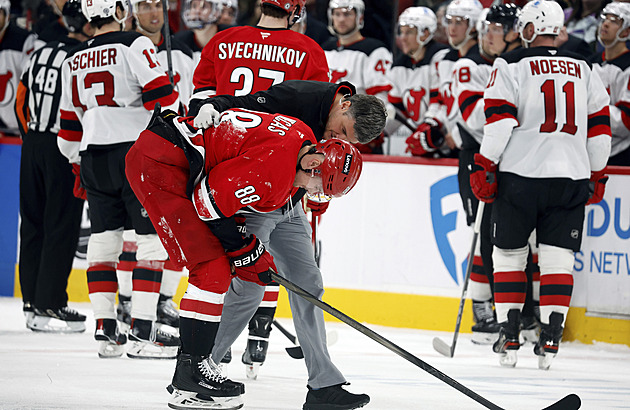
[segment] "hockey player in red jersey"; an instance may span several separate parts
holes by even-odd
[[[270,282],[268,270],[278,271],[273,259],[260,238],[253,235],[243,237],[237,226],[236,214],[247,208],[257,212],[270,212],[290,203],[292,195],[299,187],[313,194],[321,193],[332,196],[343,196],[357,183],[361,170],[361,156],[351,144],[334,139],[317,143],[312,131],[302,121],[283,115],[233,109],[222,113],[219,124],[202,132],[169,111],[155,116],[147,130],[143,132],[127,156],[127,175],[131,185],[156,226],[171,259],[188,267],[189,285],[181,303],[181,350],[170,390],[172,395],[169,405],[175,408],[187,408],[186,403],[196,402],[195,408],[241,408],[244,385],[225,379],[210,355],[222,315],[224,297],[233,276],[262,286]]]
[[[244,95],[266,89],[274,84],[293,79],[328,81],[328,76],[326,59],[319,45],[306,36],[287,29],[297,21],[304,10],[305,0],[262,0],[261,5],[263,12],[260,22],[254,27],[246,26],[234,27],[220,32],[214,36],[204,48],[193,78],[194,92],[190,105],[192,109],[199,101],[217,94]]]
[[[615,165],[630,166],[630,90],[628,86],[630,82],[630,53],[626,43],[630,38],[630,4],[621,2],[608,3],[602,12],[598,33],[598,42],[604,46],[604,52],[598,55],[593,59],[594,69],[600,76],[610,96],[610,111],[612,138],[611,155],[607,165]]]
[[[611,139],[608,96],[600,77],[580,55],[556,50],[553,43],[564,23],[563,11],[557,2],[536,0],[527,4],[518,16],[517,29],[526,47],[498,57],[494,62],[484,97],[486,121],[480,153],[475,155],[473,172],[470,177],[472,190],[479,200],[493,203],[491,220],[492,230],[496,314],[501,327],[499,338],[492,349],[500,355],[500,363],[505,366],[515,366],[519,347],[520,317],[525,298],[527,279],[524,271],[528,253],[528,238],[535,228],[539,247],[541,334],[534,348],[541,369],[548,369],[558,350],[572,294],[574,253],[580,250],[585,209],[585,205],[602,200],[606,180],[605,167],[610,151]]]
[[[128,356],[140,358],[175,358],[178,339],[158,330],[155,325],[163,262],[167,257],[154,228],[141,205],[134,195],[124,175],[124,159],[127,152],[150,118],[150,112],[157,103],[177,109],[179,105],[178,95],[173,89],[164,70],[156,60],[154,45],[148,38],[134,32],[121,32],[127,13],[123,2],[112,0],[82,0],[83,13],[95,29],[95,36],[88,42],[83,43],[69,53],[62,67],[62,97],[60,105],[61,126],[58,135],[58,143],[61,151],[74,166],[86,191],[90,212],[91,232],[87,254],[88,267],[87,271],[88,287],[96,321],[95,339],[100,342],[99,353],[101,357],[121,356],[125,337],[118,332],[114,305],[117,288],[116,266],[123,247],[123,230],[133,228],[136,233],[138,263],[133,273],[131,345],[127,352]]]

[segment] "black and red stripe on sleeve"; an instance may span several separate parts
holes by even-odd
[[[69,111],[61,109],[60,112],[60,129],[58,133],[58,136],[66,141],[77,142],[81,141],[83,131],[81,123],[74,111]]]
[[[459,107],[464,121],[467,121],[479,100],[482,99],[484,94],[483,91],[468,91],[466,90],[461,93],[458,100]]]
[[[513,119],[518,122],[517,117],[517,109],[515,105],[505,100],[499,99],[485,99],[485,108],[486,124],[491,124],[491,123],[505,119]]]
[[[609,106],[606,106],[601,110],[588,116],[588,131],[587,135],[589,139],[600,135],[606,135],[611,136],[610,117],[609,110]],[[622,111],[622,119],[623,117],[623,109]]]
[[[178,97],[178,93],[174,90],[172,85],[171,85],[167,76],[163,75],[153,80],[144,86],[142,92],[142,99],[144,107],[148,110],[154,110],[155,104],[159,102],[164,108],[175,103]]]

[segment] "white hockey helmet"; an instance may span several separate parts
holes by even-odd
[[[478,36],[479,41],[484,34],[487,29],[486,15],[487,16],[490,9],[488,8],[484,8],[478,17],[476,24],[476,28],[478,35]]]
[[[456,45],[452,43],[449,36],[449,43],[453,48],[458,49],[468,42],[473,37],[471,34],[473,30],[476,30],[477,22],[482,11],[483,7],[479,0],[454,0],[447,6],[444,19],[445,21],[443,25],[447,26],[449,20],[456,17],[467,20],[468,22],[468,26],[465,38],[462,42]]]
[[[347,37],[351,35],[357,31],[362,29],[364,25],[363,16],[364,16],[365,6],[363,0],[330,0],[327,12],[328,14],[329,29],[334,32],[332,20],[332,14],[333,10],[341,8],[351,10],[355,10],[356,14],[356,29],[352,33],[348,33]]]
[[[10,9],[11,5],[10,0],[0,0],[0,10],[4,11],[5,17],[4,27],[0,28],[0,33],[2,33],[8,26],[10,19]]]
[[[536,0],[526,4],[520,11],[516,25],[517,31],[526,45],[532,42],[539,35],[549,35],[558,36],[564,24],[564,13],[561,7],[556,1],[542,0]],[[523,30],[529,23],[533,24],[534,32],[532,38],[528,40],[523,37]]]
[[[427,44],[432,38],[437,29],[437,18],[434,12],[430,9],[426,7],[409,7],[402,12],[398,19],[398,27],[408,26],[417,28],[417,42],[423,46]],[[424,34],[424,30],[428,30],[430,34],[423,42],[419,38]]]
[[[127,17],[128,13],[125,0],[81,0],[81,5],[83,13],[89,22],[96,18],[106,18],[113,17],[114,20],[120,24],[123,24]],[[117,18],[116,11],[117,4],[120,4],[126,14],[121,18]]]
[[[602,11],[600,15],[600,21],[598,31],[598,40],[600,44],[604,45],[601,41],[599,37],[599,29],[601,26],[607,15],[612,15],[622,20],[621,26],[617,32],[615,41],[611,44],[606,47],[611,47],[618,42],[624,42],[630,39],[630,34],[626,36],[622,37],[620,36],[623,31],[630,27],[630,3],[622,2],[612,2],[607,5]]]
[[[200,29],[208,25],[215,24],[218,20],[221,14],[223,4],[223,0],[185,0],[182,11],[182,20],[188,29]]]

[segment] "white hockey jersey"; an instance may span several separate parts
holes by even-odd
[[[388,80],[387,75],[392,63],[392,54],[381,41],[371,38],[367,38],[346,46],[339,45],[336,38],[332,38],[322,45],[327,59],[332,83],[347,81],[355,85],[358,93],[378,96],[385,102],[387,101],[387,93],[391,87]]]
[[[451,115],[458,127],[463,149],[476,149],[482,140],[485,120],[483,96],[491,71],[492,61],[485,58],[479,53],[479,49],[475,46],[466,56],[456,61],[452,67],[452,80],[450,90],[454,107]]]
[[[589,179],[592,171],[598,171],[605,167],[610,151],[611,142],[608,94],[599,76],[581,56],[548,47],[520,48],[495,59],[484,97],[486,121],[480,153],[499,165],[499,170],[531,178],[567,178],[575,180]]]
[[[173,37],[171,39],[171,54],[174,86],[179,95],[179,98],[184,107],[185,111],[182,115],[185,115],[188,109],[188,102],[192,94],[193,88],[193,84],[192,77],[194,72],[195,64],[193,58],[193,52],[185,45]],[[164,39],[164,37],[157,47],[157,58],[161,66],[168,71],[168,56]]]
[[[403,54],[396,59],[387,75],[391,88],[388,93],[388,101],[396,106],[403,109],[404,113],[417,125],[422,122],[430,106],[440,104],[439,93],[439,80],[437,72],[437,65],[448,51],[448,47],[433,41],[426,45],[425,55],[421,61],[415,61],[410,57]]]
[[[109,32],[95,37],[75,48],[65,61],[62,68],[62,98],[60,108],[61,128],[58,134],[58,142],[61,152],[72,162],[79,162],[79,152],[87,150],[90,146],[102,146],[135,141],[148,122],[155,104],[159,102],[163,108],[177,111],[179,104],[178,96],[171,85],[165,71],[158,61],[155,48],[150,39],[135,32]]]
[[[9,130],[16,135],[18,135],[18,124],[14,109],[17,93],[18,86],[23,70],[28,67],[28,63],[31,53],[45,44],[43,41],[38,40],[36,35],[32,34],[25,30],[18,27],[11,23],[7,28],[2,39],[0,41],[0,129]]]
[[[612,137],[611,157],[630,148],[630,53],[627,52],[610,61],[603,61],[601,54],[594,62],[593,68],[599,75],[610,96],[610,117]]]

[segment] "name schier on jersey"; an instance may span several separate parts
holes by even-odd
[[[223,60],[232,59],[249,59],[260,60],[285,64],[299,68],[303,62],[306,56],[306,52],[276,45],[260,44],[247,42],[225,43],[218,43],[218,58]]]

